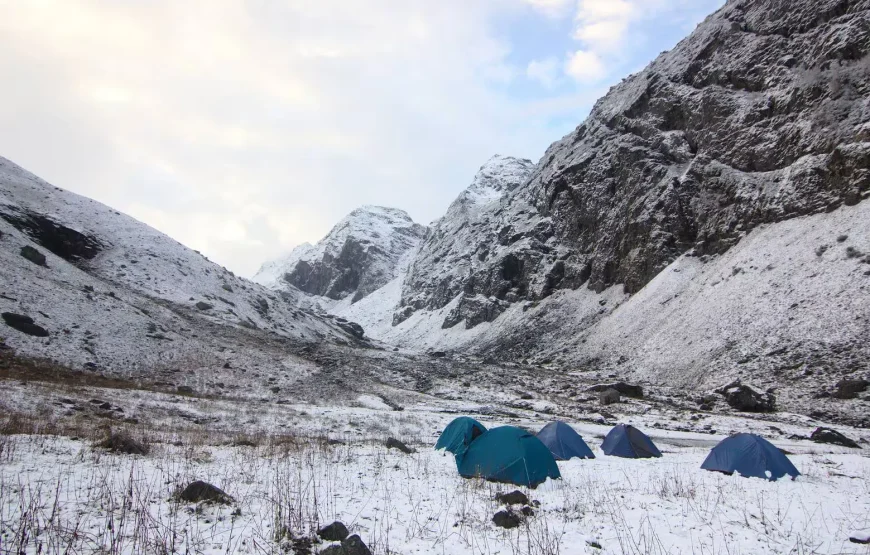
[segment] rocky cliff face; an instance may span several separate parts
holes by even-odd
[[[498,234],[500,217],[504,210],[506,199],[528,179],[534,167],[531,161],[511,157],[495,156],[482,166],[469,187],[450,206],[445,216],[436,222],[420,249],[403,284],[400,307],[393,320],[398,324],[419,309],[438,309],[448,304],[459,294],[468,293],[467,297],[453,315],[444,322],[444,327],[451,327],[465,320],[471,326],[482,321],[492,321],[500,313],[502,302],[477,297],[474,282],[485,283],[487,288],[495,288],[498,282],[509,289],[511,277],[499,269],[494,270],[485,263],[493,257],[498,258],[501,244]]]
[[[402,259],[410,252],[416,249],[426,233],[426,227],[413,222],[408,214],[400,210],[389,208],[366,206],[352,212],[334,227],[327,236],[315,245],[303,244],[292,251],[287,257],[264,264],[255,277],[255,281],[274,289],[281,289],[290,286],[310,294],[338,300],[351,296],[353,301],[357,301],[386,284],[396,277]]]
[[[420,308],[440,308],[461,292],[464,298],[445,326],[460,322],[467,311],[476,320],[493,318],[516,300],[540,300],[560,289],[574,289],[585,285],[597,291],[621,283],[627,293],[635,293],[684,252],[699,256],[723,254],[756,226],[856,204],[870,195],[870,59],[870,1],[831,0],[816,1],[732,0],[673,50],[660,56],[649,67],[623,81],[598,102],[583,125],[548,149],[527,184],[508,193],[471,236],[447,234],[424,247],[406,286],[396,323]],[[437,269],[441,253],[453,253],[448,262],[463,261],[458,272]]]

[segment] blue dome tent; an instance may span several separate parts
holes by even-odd
[[[460,455],[464,453],[473,440],[485,433],[487,429],[475,419],[468,417],[459,417],[451,421],[441,434],[435,446],[436,450],[443,449],[456,455]]]
[[[458,471],[464,478],[479,476],[488,480],[503,482],[534,488],[548,478],[562,478],[554,458],[550,451],[542,442],[529,432],[515,427],[504,426],[491,429],[473,441],[465,453],[456,457]]]
[[[591,459],[595,458],[594,454],[579,434],[569,425],[560,421],[555,421],[548,424],[538,432],[537,436],[551,452],[557,460],[568,460],[574,457]]]
[[[614,427],[607,435],[602,445],[602,450],[606,455],[615,456],[626,458],[646,458],[661,457],[662,454],[649,437],[639,430],[630,425],[621,424]]]
[[[774,481],[787,475],[796,478],[800,473],[786,456],[779,449],[763,438],[754,434],[740,433],[731,436],[723,440],[712,449],[702,465],[702,469],[730,474],[736,472],[745,477],[758,477]]]

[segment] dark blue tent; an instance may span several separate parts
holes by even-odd
[[[800,474],[788,458],[777,448],[769,442],[758,435],[745,433],[739,433],[724,439],[711,450],[701,467],[706,470],[723,472],[729,474],[736,472],[745,477],[756,477],[768,479],[774,481],[789,474],[793,479]]]
[[[474,419],[469,417],[458,417],[451,422],[444,430],[440,436],[436,444],[435,449],[444,449],[456,455],[460,455],[464,453],[473,440],[488,431],[484,426]]]
[[[569,425],[560,421],[555,421],[548,424],[538,432],[537,436],[549,449],[553,455],[558,460],[568,460],[574,457],[591,459],[595,458],[594,454],[579,434]]]
[[[465,453],[456,457],[458,472],[464,477],[481,477],[493,481],[510,483],[534,488],[548,478],[561,478],[560,473],[554,457],[546,446],[531,433],[515,427],[504,426],[489,430],[472,442]]]
[[[629,458],[643,458],[662,457],[661,453],[648,436],[630,425],[621,424],[614,427],[607,435],[602,445],[603,452],[607,455]]]

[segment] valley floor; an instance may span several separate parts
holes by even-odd
[[[398,413],[363,397],[368,407],[282,407],[293,416],[293,431],[236,435],[208,431],[180,432],[170,427],[133,427],[131,432],[150,441],[152,452],[146,456],[110,454],[91,446],[100,430],[85,431],[80,438],[26,434],[0,435],[0,553],[309,553],[304,537],[312,537],[318,526],[340,519],[377,554],[676,554],[869,554],[870,546],[848,542],[851,534],[870,529],[870,460],[866,452],[800,441],[778,441],[803,475],[795,481],[770,482],[706,472],[698,468],[709,450],[723,435],[647,429],[665,454],[658,460],[628,460],[604,456],[599,447],[607,426],[572,421],[593,449],[597,459],[559,462],[563,478],[524,492],[539,504],[534,515],[512,531],[495,527],[491,519],[501,508],[493,496],[511,487],[458,477],[452,457],[432,450],[438,432],[454,415],[436,407],[415,406]],[[173,494],[195,479],[213,483],[235,498],[231,505],[195,505],[173,500]],[[717,423],[721,428],[764,428],[772,423],[724,415]],[[410,455],[383,447],[386,436],[401,437],[418,451]],[[547,419],[526,412],[510,422],[537,430]],[[502,415],[482,416],[486,426],[509,422]],[[313,553],[330,544],[314,544]]]

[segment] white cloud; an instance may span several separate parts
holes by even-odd
[[[565,64],[565,73],[579,82],[589,83],[593,83],[598,81],[606,75],[606,70],[601,59],[596,53],[582,50],[578,50],[569,56]]]
[[[614,50],[622,46],[626,37],[627,30],[631,22],[642,15],[641,3],[634,0],[578,0],[574,37],[582,42],[587,49],[600,53]]]
[[[216,0],[117,2],[106,0],[38,0],[7,3],[0,24],[0,74],[14,77],[14,86],[0,87],[0,153],[54,183],[130,212],[239,273],[251,275],[261,262],[301,242],[318,240],[343,215],[361,204],[384,204],[406,209],[419,221],[428,222],[440,215],[481,164],[495,151],[535,157],[558,135],[547,128],[547,116],[527,118],[526,102],[515,101],[500,88],[522,70],[507,63],[510,46],[494,35],[492,22],[508,8],[533,6],[552,14],[570,3],[559,0],[387,0],[377,3],[346,0],[259,2]]]
[[[672,25],[689,20],[695,23],[711,10],[722,5],[725,0],[576,0],[573,38],[580,43],[576,52],[569,53],[565,65],[565,72],[582,81],[587,81],[596,77],[603,78],[610,67],[625,70],[626,62],[636,55],[638,47],[642,48],[645,36],[659,31],[656,27],[648,27],[657,23]]]
[[[557,82],[560,73],[559,62],[556,58],[552,57],[541,60],[534,60],[528,64],[526,74],[528,78],[539,83],[547,88],[552,88]]]
[[[566,14],[575,0],[523,0],[528,4],[540,11],[552,17],[558,17]]]

